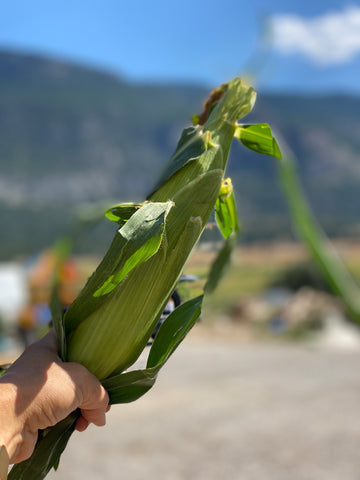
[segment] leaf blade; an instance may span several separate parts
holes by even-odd
[[[199,296],[186,302],[175,309],[164,322],[160,328],[156,336],[149,354],[146,369],[131,371],[119,374],[104,380],[102,384],[109,394],[111,404],[128,403],[136,400],[149,391],[155,383],[158,373],[181,343],[191,329],[195,324],[200,315],[203,296]]]
[[[239,232],[240,228],[238,217],[236,209],[236,204],[231,179],[227,178],[222,182],[222,186],[218,197],[215,206],[215,218],[220,231],[225,239],[229,237],[231,233],[235,232]]]
[[[259,124],[249,125],[237,125],[234,135],[243,145],[250,149],[259,153],[270,155],[281,159],[281,154],[280,149],[269,125],[264,123]]]
[[[113,206],[106,211],[105,215],[108,219],[117,223],[122,227],[130,218],[143,204],[127,203]]]
[[[154,385],[157,374],[157,370],[151,371],[149,368],[144,370],[136,370],[120,374],[109,378],[103,381],[102,383],[109,395],[109,400],[110,404],[117,404],[133,402],[145,394]]]
[[[160,328],[155,338],[149,354],[147,365],[148,368],[155,368],[165,363],[171,356],[190,330],[195,324],[201,313],[201,306],[203,298],[202,295],[190,300],[181,305],[174,310],[165,321]]]

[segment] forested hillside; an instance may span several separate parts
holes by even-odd
[[[181,85],[148,85],[132,84],[113,75],[50,59],[2,51],[0,55],[0,209],[0,259],[30,253],[49,244],[67,227],[73,208],[83,202],[141,200],[146,196],[173,151],[182,128],[189,124],[192,113],[198,112],[208,92],[199,86]],[[344,236],[358,234],[360,170],[360,99],[341,96],[322,97],[276,96],[260,92],[254,112],[247,118],[249,122],[269,122],[287,141],[299,159],[299,169],[309,198],[323,225],[331,235]],[[246,241],[274,238],[289,238],[291,232],[284,202],[277,184],[275,164],[272,159],[248,151],[239,145],[234,144],[229,173],[234,182]],[[111,238],[101,229],[91,235],[84,248],[89,251],[101,251]]]

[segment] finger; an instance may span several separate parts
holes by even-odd
[[[84,418],[88,423],[92,423],[97,426],[103,426],[107,423],[106,422],[105,410],[101,409],[97,409],[91,410],[81,409],[81,413]]]
[[[97,378],[84,367],[82,365],[74,363],[65,363],[63,365],[67,370],[72,378],[76,389],[76,403],[75,408],[80,408],[84,417],[91,423],[95,423],[97,425],[105,425],[105,414],[107,410],[109,402],[108,394]]]
[[[89,422],[82,416],[80,416],[76,423],[75,428],[77,431],[82,432],[86,430],[89,424]]]

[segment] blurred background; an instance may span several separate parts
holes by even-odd
[[[360,463],[355,446],[360,439],[360,426],[356,420],[360,382],[356,367],[360,362],[360,291],[359,199],[360,173],[360,3],[340,0],[247,2],[237,0],[168,2],[164,0],[51,2],[15,0],[0,4],[0,360],[6,363],[46,330],[50,317],[48,305],[58,255],[68,258],[61,268],[61,296],[65,305],[71,302],[110,244],[115,226],[103,218],[103,212],[114,203],[144,200],[174,150],[182,129],[189,124],[212,88],[239,75],[254,85],[259,97],[246,123],[268,122],[297,165],[296,175],[316,221],[312,226],[320,235],[320,251],[302,241],[300,221],[289,208],[290,198],[281,185],[281,170],[275,159],[252,152],[234,142],[228,172],[234,185],[241,224],[241,238],[226,278],[204,308],[203,317],[150,394],[133,405],[112,408],[107,429],[72,439],[73,450],[64,454],[63,467],[53,478],[117,478],[122,468],[124,478],[191,479],[318,479],[357,479]],[[183,273],[192,276],[177,288],[181,301],[199,293],[221,240],[215,228],[208,228]],[[337,264],[327,269],[323,231],[331,239]]]

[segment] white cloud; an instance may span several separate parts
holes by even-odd
[[[325,66],[345,63],[353,59],[356,55],[360,53],[360,7],[356,6],[351,6],[340,12],[328,12],[321,16],[309,19],[294,15],[276,15],[272,17],[273,47],[281,53],[286,54],[300,53],[315,62]]]

